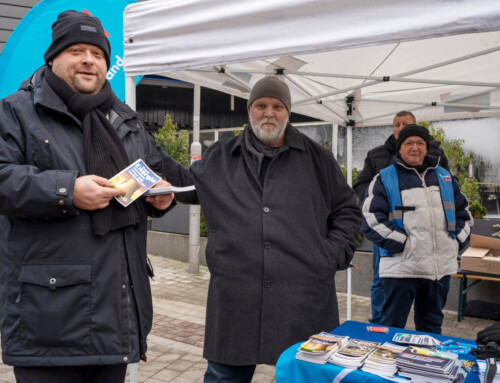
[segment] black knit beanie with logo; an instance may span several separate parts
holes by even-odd
[[[75,44],[83,43],[93,45],[99,47],[104,53],[108,70],[110,66],[110,58],[111,46],[99,19],[84,13],[71,10],[60,12],[57,19],[52,26],[52,42],[44,55],[46,65],[57,56],[63,50]]]
[[[428,130],[424,127],[416,124],[411,124],[404,127],[399,133],[398,138],[396,143],[397,147],[397,151],[399,152],[400,148],[403,143],[408,137],[417,136],[422,138],[426,143],[427,151],[429,148],[431,137]]]
[[[289,114],[291,113],[291,96],[289,88],[286,83],[281,80],[276,76],[267,76],[257,81],[252,90],[250,96],[248,100],[247,107],[250,107],[254,100],[263,97],[268,97],[275,98],[279,100],[285,105],[287,109]]]

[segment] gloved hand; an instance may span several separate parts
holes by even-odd
[[[490,342],[494,342],[500,345],[500,323],[496,323],[479,332],[478,331],[476,342],[479,345],[485,345]]]

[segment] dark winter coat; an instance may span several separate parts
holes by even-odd
[[[85,174],[81,121],[67,111],[66,106],[47,84],[39,70],[15,93],[0,101],[0,275],[1,297],[0,320],[2,340],[2,355],[4,363],[17,366],[50,366],[108,364],[135,362],[146,353],[146,338],[152,325],[152,302],[146,264],[146,216],[140,217],[140,223],[102,236],[93,235],[89,212],[75,208],[72,203],[75,178]],[[109,117],[123,143],[131,163],[141,157],[154,169],[158,170],[162,160],[156,146],[139,121],[135,112],[116,98]],[[151,215],[160,212],[149,209]],[[142,199],[133,203],[145,203]]]
[[[385,142],[385,143],[367,152],[363,169],[357,177],[353,188],[360,201],[363,201],[368,186],[374,177],[383,169],[390,165],[394,156],[398,153],[396,146],[396,140],[392,134]],[[439,158],[439,165],[448,170],[448,161],[445,154],[438,141],[431,140],[428,150],[428,154]]]
[[[208,229],[206,257],[211,274],[207,307],[204,357],[211,361],[230,365],[275,364],[281,352],[291,345],[321,330],[329,331],[339,325],[339,318],[335,284],[335,271],[347,268],[355,250],[361,220],[354,193],[345,181],[332,153],[321,147],[289,125],[286,130],[285,149],[275,156],[269,166],[262,187],[257,172],[257,167],[246,147],[244,135],[214,143],[204,154],[203,159],[193,164],[188,171],[166,157],[164,173],[171,184],[187,185],[194,182],[198,195],[179,194],[178,198],[191,203],[200,202]]]

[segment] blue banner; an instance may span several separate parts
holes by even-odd
[[[107,74],[107,78],[118,98],[125,102],[125,78],[123,68],[123,11],[128,4],[135,3],[135,0],[43,0],[29,11],[11,34],[0,56],[0,98],[3,98],[17,91],[22,81],[26,79],[38,68],[44,64],[43,55],[50,44],[52,39],[52,25],[56,20],[59,13],[69,9],[87,13],[100,19],[110,41],[111,45],[110,68]],[[138,76],[137,81],[141,80]]]

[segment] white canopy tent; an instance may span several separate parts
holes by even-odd
[[[125,41],[124,68],[127,76],[160,74],[246,98],[253,84],[267,73],[283,74],[292,92],[293,111],[345,126],[354,119],[356,126],[373,126],[392,123],[393,114],[402,109],[415,110],[419,120],[434,120],[496,116],[500,115],[500,3],[487,0],[384,0],[368,2],[364,0],[341,1],[337,0],[152,0],[127,6],[124,16],[124,37]]]
[[[124,13],[124,67],[127,78],[127,101],[133,105],[135,101],[135,83],[132,76],[152,74],[162,75],[247,98],[254,83],[267,74],[281,74],[292,90],[292,111],[348,127],[348,176],[351,168],[352,126],[391,125],[394,114],[402,109],[414,111],[418,119],[430,121],[480,117],[500,116],[500,2],[488,0],[349,0],[151,0],[127,6]],[[348,272],[348,298],[350,294],[350,276]]]

